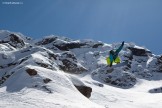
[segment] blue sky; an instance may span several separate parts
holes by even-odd
[[[162,0],[0,0],[1,1],[0,6],[0,29],[3,29],[22,33],[25,35],[30,36],[34,38],[39,38],[43,36],[53,34],[62,36],[66,36],[73,39],[92,39],[102,41],[107,43],[122,42],[120,41],[133,42],[137,44],[137,45],[144,46],[149,49],[156,54],[162,54],[162,8],[161,3],[162,5]],[[5,4],[6,1],[10,2],[15,1],[23,3],[18,5],[9,4]]]

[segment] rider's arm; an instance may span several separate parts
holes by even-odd
[[[120,52],[124,45],[124,41],[123,41],[120,47],[115,51],[117,55],[119,52]]]

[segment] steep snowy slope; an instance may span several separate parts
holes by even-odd
[[[35,41],[30,38],[18,33],[2,30],[0,30],[0,99],[0,107],[13,108],[19,108],[24,107],[28,108],[32,107],[51,108],[65,108],[63,107],[72,108],[118,108],[120,107],[125,108],[156,108],[162,107],[161,100],[162,102],[162,56],[153,54],[147,49],[136,45],[132,43],[125,43],[123,50],[121,51],[119,55],[123,62],[119,64],[114,64],[113,68],[108,67],[106,63],[106,58],[111,50],[119,47],[121,43],[108,44],[91,40],[73,40],[68,38],[51,35],[37,41]]]

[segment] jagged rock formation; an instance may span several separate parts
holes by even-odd
[[[122,60],[122,63],[113,66],[113,68],[108,67],[106,63],[106,58],[110,50],[119,46],[121,43],[112,44],[108,44],[100,42],[89,40],[73,40],[65,37],[53,36],[45,37],[36,42],[31,39],[31,38],[23,36],[22,34],[5,31],[1,30],[0,33],[0,87],[7,87],[5,91],[12,92],[17,92],[22,90],[25,88],[35,89],[41,91],[51,94],[59,92],[63,88],[67,90],[67,91],[76,92],[90,98],[93,92],[93,88],[85,84],[85,82],[79,79],[73,77],[70,75],[90,75],[91,78],[96,81],[98,81],[101,83],[92,83],[100,87],[104,87],[104,84],[120,88],[127,89],[134,87],[138,81],[138,79],[153,80],[160,80],[161,77],[157,78],[157,72],[159,76],[162,71],[162,56],[157,56],[151,53],[148,49],[137,46],[130,43],[125,43],[123,50],[121,51],[119,55]],[[152,93],[156,92],[161,93],[161,88],[151,89],[149,92]]]
[[[41,67],[53,70],[61,70],[65,72],[79,74],[84,72],[88,72],[92,73],[92,77],[96,78],[97,77],[106,83],[115,86],[123,88],[128,88],[133,87],[136,83],[136,78],[152,79],[154,72],[162,72],[162,62],[161,57],[157,57],[152,54],[149,50],[138,46],[127,43],[125,45],[122,52],[121,51],[120,56],[124,62],[125,60],[127,63],[119,66],[112,69],[106,68],[106,63],[105,58],[109,55],[107,55],[109,51],[114,47],[116,47],[121,44],[116,44],[110,45],[100,42],[95,42],[91,40],[86,40],[82,41],[69,39],[65,37],[53,36],[46,37],[33,44],[29,38],[24,38],[24,36],[4,31],[1,31],[1,35],[0,45],[6,46],[1,50],[1,54],[0,56],[3,62],[0,63],[0,65],[2,72],[1,74],[3,79],[6,73],[5,68],[12,68],[7,71],[9,71],[14,68],[18,68],[21,65],[25,66],[32,63],[32,65]],[[30,76],[32,72],[34,70],[26,70]],[[7,51],[12,48],[16,51],[12,52]],[[5,81],[1,81],[1,83]]]

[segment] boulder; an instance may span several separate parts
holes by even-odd
[[[75,86],[79,91],[81,93],[86,97],[89,98],[91,96],[92,88],[84,85],[79,86],[75,85]]]
[[[151,89],[148,91],[151,93],[162,93],[162,87],[157,88]]]
[[[27,70],[26,68],[26,72],[31,76],[33,76],[37,75],[37,71],[34,69],[32,69],[28,68]]]

